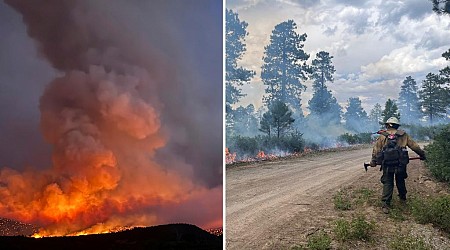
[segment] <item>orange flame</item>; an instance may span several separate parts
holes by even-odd
[[[258,152],[255,157],[245,157],[247,158],[239,157],[237,155],[237,153],[230,153],[229,149],[225,147],[226,164],[231,164],[237,162],[250,162],[266,160],[273,160],[282,157],[302,156],[310,153],[314,151],[311,148],[305,147],[303,151],[304,152],[289,153],[285,153],[278,155],[273,153],[269,154],[267,154],[263,151],[262,150],[258,151]]]
[[[229,152],[229,148],[225,148],[225,156],[226,164],[230,164],[235,162],[236,157],[236,153],[231,153]]]

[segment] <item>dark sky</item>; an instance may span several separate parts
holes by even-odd
[[[44,143],[43,138],[39,130],[39,97],[41,96],[46,84],[54,77],[56,73],[45,60],[39,57],[33,40],[28,37],[26,33],[26,28],[21,19],[20,15],[2,1],[0,1],[0,42],[0,166],[8,166],[18,169],[22,168],[26,165],[32,165],[38,167],[48,166],[50,162],[50,146]]]

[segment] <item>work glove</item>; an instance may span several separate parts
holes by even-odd
[[[377,163],[376,165],[376,161],[372,160],[371,161],[370,163],[369,163],[371,167],[376,167]]]

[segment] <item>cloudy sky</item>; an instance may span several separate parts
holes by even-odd
[[[290,19],[296,21],[298,34],[307,34],[304,50],[310,55],[310,61],[315,58],[316,53],[323,50],[334,56],[333,61],[336,70],[334,83],[327,83],[341,105],[345,107],[349,97],[359,97],[362,101],[363,107],[368,113],[377,102],[383,105],[388,98],[398,99],[398,94],[403,80],[410,75],[420,84],[428,72],[436,73],[448,63],[440,55],[450,48],[450,16],[439,16],[433,13],[431,3],[427,0],[389,0],[385,1],[377,0],[364,1],[354,0],[279,0],[275,1],[261,0],[228,0],[226,6],[239,14],[240,20],[247,22],[249,35],[246,39],[247,51],[241,63],[244,67],[254,70],[256,74],[251,83],[243,88],[247,96],[241,100],[241,105],[253,104],[260,107],[264,88],[260,78],[260,70],[264,53],[264,46],[268,45],[271,33],[275,25]],[[306,82],[307,90],[302,96],[303,110],[307,111],[307,102],[312,96],[311,82]]]

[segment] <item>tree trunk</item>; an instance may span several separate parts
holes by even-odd
[[[281,130],[279,122],[277,124],[277,137],[279,140],[280,136],[280,130]]]

